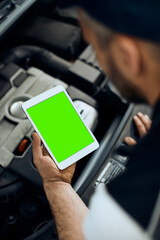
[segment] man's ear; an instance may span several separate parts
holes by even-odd
[[[140,73],[141,67],[141,53],[139,47],[136,40],[127,36],[123,35],[117,35],[114,40],[114,44],[112,44],[112,51],[114,55],[114,59],[121,72],[123,73],[126,78],[135,77]]]

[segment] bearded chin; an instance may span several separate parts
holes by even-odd
[[[147,104],[147,101],[142,97],[135,93],[131,93],[129,94],[126,96],[125,97],[126,93],[125,95],[123,93],[122,95],[127,101],[138,104]]]
[[[145,98],[142,93],[139,92],[139,89],[138,89],[127,80],[121,73],[117,68],[112,58],[110,58],[109,65],[109,74],[107,74],[107,75],[111,81],[115,86],[121,94],[127,101],[132,102],[138,104],[146,104],[147,102]]]

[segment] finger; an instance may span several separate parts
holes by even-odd
[[[51,157],[49,153],[48,152],[48,151],[44,145],[43,143],[42,152],[44,156],[50,156]]]
[[[129,146],[135,146],[137,143],[133,138],[127,137],[124,139],[124,142]]]
[[[42,150],[43,155],[45,155],[46,156],[48,152],[47,151],[46,147],[44,145],[43,143]]]
[[[33,154],[33,158],[34,162],[35,162],[42,157],[41,141],[41,140],[38,134],[36,133],[34,133],[32,134],[33,138],[32,148]]]
[[[150,119],[147,115],[143,115],[143,114],[139,112],[137,115],[144,125],[147,131],[149,131],[151,127],[151,123],[152,123]]]
[[[150,123],[151,124],[152,124],[152,120],[150,118],[147,114],[143,115],[147,118]]]
[[[134,116],[133,120],[134,118],[134,122],[137,128],[139,134],[141,138],[145,136],[147,132],[147,131],[142,121],[141,122],[141,118],[140,120],[137,116]]]

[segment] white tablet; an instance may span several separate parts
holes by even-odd
[[[75,162],[97,149],[99,145],[97,141],[74,106],[72,101],[63,86],[57,86],[23,103],[22,107],[26,114],[36,131],[42,139],[43,143],[55,162],[59,169],[64,169],[71,165]]]

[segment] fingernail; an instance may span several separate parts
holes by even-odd
[[[139,119],[138,118],[136,115],[132,118],[135,120]]]
[[[130,138],[128,137],[126,137],[125,140],[126,142],[130,142]]]
[[[34,139],[35,132],[34,133],[33,131],[32,136]]]
[[[137,115],[141,117],[144,115],[140,112],[139,111]]]
[[[144,115],[147,120],[149,120],[149,116],[148,115]]]

